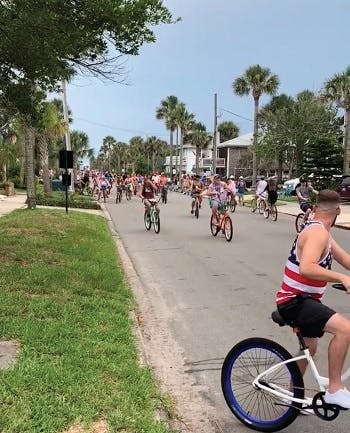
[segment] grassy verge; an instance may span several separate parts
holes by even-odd
[[[288,197],[283,197],[283,199],[278,199],[276,203],[276,206],[282,206],[288,203],[292,202],[296,202],[298,201],[296,197],[292,196]],[[251,200],[253,199],[253,195],[252,194],[248,194],[246,195],[245,196],[245,200],[244,202],[245,206],[250,207],[251,205]]]
[[[99,420],[106,420],[109,430],[127,433],[161,433],[169,431],[164,423],[155,421],[154,412],[162,406],[162,397],[157,390],[151,372],[139,366],[137,350],[134,341],[129,313],[133,306],[133,301],[116,258],[115,247],[109,233],[105,220],[101,217],[74,212],[67,215],[60,211],[46,210],[20,210],[0,219],[0,289],[1,293],[0,312],[0,339],[17,340],[20,345],[19,357],[14,367],[0,371],[0,431],[8,433],[46,433],[63,432],[76,423],[87,427]]]

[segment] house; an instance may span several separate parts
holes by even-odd
[[[190,143],[185,143],[183,146],[183,154],[182,169],[182,173],[195,173],[196,155],[196,147]],[[212,170],[212,150],[210,146],[206,147],[208,148],[202,149],[201,154],[199,161],[199,165],[200,173],[207,172]],[[165,157],[165,172],[168,173],[170,172],[170,156]],[[175,149],[174,147],[173,160],[173,171],[175,175],[176,163],[179,162],[179,155],[177,158],[175,155]],[[225,167],[225,160],[222,158],[217,159],[217,167]]]
[[[252,157],[249,148],[253,142],[253,133],[249,133],[221,143],[217,145],[218,154],[218,158],[224,158],[226,162],[224,169],[218,170],[222,175],[228,176],[232,175],[236,177],[241,175],[244,176],[250,175],[252,170]]]
[[[195,161],[196,147],[189,143],[183,144],[183,154],[182,169],[182,173],[190,173],[195,165]],[[176,150],[174,146],[172,162],[173,166],[173,174],[175,174],[176,167],[179,162],[180,157],[175,155]],[[170,173],[170,156],[166,156],[164,165],[165,167],[164,169],[166,173]],[[179,154],[179,148],[178,151]]]

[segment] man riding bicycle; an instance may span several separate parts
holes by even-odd
[[[265,176],[261,176],[256,185],[255,192],[256,199],[260,199],[259,198],[263,199],[267,198],[267,194],[266,190],[267,186],[267,183],[264,177]]]
[[[297,185],[295,191],[299,202],[300,208],[304,213],[304,223],[308,218],[312,210],[313,206],[311,200],[312,193],[313,194],[318,194],[318,190],[317,192],[312,186],[308,184],[307,180],[303,179],[300,179],[300,185]]]
[[[225,202],[227,195],[227,187],[225,183],[221,181],[220,176],[221,175],[215,174],[212,183],[209,185],[207,194],[211,197],[209,203],[212,210],[212,214],[216,219],[218,222],[219,220],[218,210],[223,210],[224,206],[223,202]]]
[[[346,269],[350,271],[350,255],[336,243],[329,233],[334,225],[337,217],[340,213],[340,197],[336,191],[324,190],[319,193],[313,220],[306,223],[305,227],[295,240],[285,267],[283,280],[276,298],[278,310],[288,325],[298,327],[313,357],[316,353],[317,347],[317,340],[326,332],[333,335],[328,351],[329,386],[324,398],[326,403],[340,406],[344,408],[350,408],[350,393],[342,384],[341,375],[345,359],[350,342],[350,320],[337,313],[332,309],[321,303],[322,297],[328,282],[338,282],[342,283],[350,295],[350,276],[331,270],[332,257]],[[304,374],[307,366],[305,359],[298,362],[301,373]]]
[[[198,197],[199,203],[199,208],[201,208],[202,200],[201,192],[203,191],[204,186],[201,180],[199,175],[195,175],[193,180],[192,183],[191,195],[192,199],[191,204],[191,214],[195,213],[194,212],[195,199]]]
[[[154,200],[157,189],[153,182],[151,181],[150,176],[145,176],[144,182],[140,189],[138,194],[139,196],[142,200],[144,204],[145,208],[145,216],[150,210],[152,205],[150,200]],[[159,214],[160,211],[159,208],[156,203],[156,208]]]

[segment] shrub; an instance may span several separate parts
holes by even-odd
[[[36,197],[36,204],[45,206],[66,207],[66,197],[65,192],[53,192],[49,195],[45,195],[41,192],[38,191]],[[100,204],[88,196],[84,196],[79,194],[68,193],[68,206],[72,208],[91,209],[101,209]]]

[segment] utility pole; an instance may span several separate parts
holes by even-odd
[[[71,151],[71,145],[69,127],[68,107],[67,103],[66,88],[66,83],[63,79],[61,83],[62,91],[62,95],[63,115],[65,123],[66,128],[65,133],[65,142],[66,152]],[[67,152],[66,154],[65,163],[66,163],[65,172],[65,184],[66,206],[66,213],[68,213],[68,188],[69,180],[68,159]],[[74,191],[74,173],[73,176],[71,175],[69,190]]]
[[[66,125],[65,138],[66,150],[71,150],[70,134],[69,129],[69,124],[68,109],[66,91],[66,83],[64,80],[61,82],[62,90],[62,94],[63,112],[64,120]]]
[[[217,93],[215,93],[214,96],[214,126],[213,145],[212,165],[212,168],[213,174],[216,174],[217,151]]]

